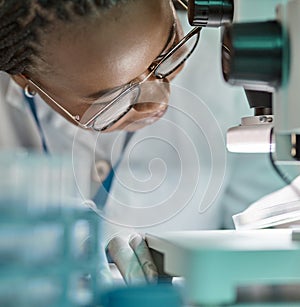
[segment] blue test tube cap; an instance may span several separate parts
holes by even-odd
[[[174,287],[170,285],[148,285],[146,286],[134,286],[117,288],[109,291],[104,294],[102,303],[104,307],[151,307],[155,306],[178,307],[182,307],[182,299],[178,290]]]

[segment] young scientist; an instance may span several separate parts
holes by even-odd
[[[181,69],[185,60],[191,55],[199,39],[200,29],[195,27],[185,37],[171,0],[128,0],[116,1],[82,0],[64,1],[30,0],[25,1],[1,0],[0,5],[0,76],[0,110],[2,117],[0,124],[0,147],[13,149],[22,148],[37,149],[50,153],[68,153],[73,154],[80,193],[87,199],[92,197],[98,207],[103,207],[107,194],[102,190],[98,199],[99,186],[105,185],[107,190],[111,184],[112,167],[118,164],[128,145],[136,136],[132,136],[132,132],[155,122],[167,112],[170,93],[171,81]],[[185,227],[173,220],[173,225],[161,224],[163,230],[173,229],[193,227],[199,217],[188,210],[182,210],[183,215],[181,219],[189,223],[189,227]],[[142,205],[141,193],[130,195],[126,199],[127,189],[120,190],[115,186],[115,192],[126,202],[133,206]],[[216,219],[215,210],[220,211],[219,206],[215,206],[208,219],[200,228],[214,228],[222,226],[220,218]],[[152,151],[154,147],[150,145],[140,152],[138,163]],[[178,141],[175,131],[171,126],[166,131]],[[180,187],[181,191],[188,191],[189,182]],[[216,90],[211,90],[209,96],[222,95]],[[200,196],[193,199],[195,204],[202,200]],[[165,182],[171,181],[172,176],[166,176]],[[203,215],[199,225],[207,218]],[[144,192],[144,199],[151,199]],[[188,111],[196,114],[196,108]],[[109,204],[113,207],[114,201],[110,200]],[[184,160],[192,162],[189,156]],[[185,126],[184,120],[178,124]],[[197,150],[201,153],[200,144]],[[89,175],[90,181],[85,180]],[[194,164],[190,163],[192,169]]]
[[[97,188],[103,183],[109,189],[112,168],[119,160],[132,134],[120,130],[132,132],[150,124],[162,117],[166,111],[170,93],[169,81],[180,71],[185,60],[190,56],[198,41],[200,29],[195,27],[185,38],[171,1],[152,0],[104,1],[91,0],[81,1],[55,1],[35,0],[19,1],[5,0],[0,2],[0,111],[3,119],[0,124],[0,148],[15,149],[19,148],[38,149],[47,153],[72,153],[75,158],[74,169],[80,164],[77,176],[80,191],[86,198],[98,195]],[[89,183],[83,179],[90,174],[92,191],[89,196]],[[103,206],[105,202],[104,196],[96,205]],[[100,131],[101,135],[100,145],[98,141]],[[111,157],[113,151],[115,160]],[[89,157],[93,160],[92,166]]]
[[[116,143],[116,157],[121,155],[132,134],[112,133],[121,130],[134,131],[158,120],[166,112],[170,93],[169,82],[180,71],[185,60],[190,56],[198,41],[200,29],[196,28],[184,39],[183,34],[173,6],[172,1],[147,0],[107,1],[32,1],[0,1],[0,70],[7,73],[1,75],[1,100],[8,103],[1,103],[3,120],[0,138],[2,147],[19,146],[29,148],[42,147],[44,151],[53,153],[74,150],[74,145],[84,151],[92,150],[95,159],[94,176],[97,185],[107,177],[112,165],[105,163],[111,160],[111,146]],[[94,146],[94,140],[98,138],[100,131],[102,146]],[[86,130],[78,133],[78,127]],[[79,134],[74,142],[74,135]],[[104,134],[110,132],[109,136]]]

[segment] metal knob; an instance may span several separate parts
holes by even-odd
[[[190,0],[188,3],[188,15],[189,23],[194,26],[211,27],[219,27],[227,23],[232,22],[233,16],[234,7],[233,0]]]

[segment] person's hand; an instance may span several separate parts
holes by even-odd
[[[141,235],[135,233],[128,238],[117,236],[113,237],[108,243],[107,248],[111,258],[116,265],[122,276],[124,280],[127,284],[140,283],[157,283],[158,273],[147,245]]]

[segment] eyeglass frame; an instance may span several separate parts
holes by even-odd
[[[161,54],[152,62],[148,68],[149,73],[147,75],[143,80],[137,81],[137,77],[123,86],[124,88],[120,94],[119,94],[112,100],[102,109],[100,110],[94,115],[85,123],[81,123],[80,121],[82,117],[79,115],[74,115],[72,114],[53,98],[34,81],[31,79],[24,76],[27,79],[28,83],[32,85],[37,89],[44,95],[62,111],[67,116],[78,124],[78,126],[84,129],[91,129],[98,131],[102,131],[106,129],[112,125],[128,113],[135,103],[131,104],[128,108],[119,118],[115,120],[110,124],[100,129],[94,129],[93,124],[98,117],[118,101],[125,95],[136,87],[140,87],[140,85],[148,80],[153,73],[157,79],[162,79],[173,73],[176,70],[186,61],[193,52],[199,41],[201,28],[203,27],[197,26],[190,31],[177,43],[173,47],[172,45],[169,51],[162,55]],[[194,35],[197,35],[196,42],[191,50],[183,60],[173,69],[166,74],[160,75],[155,73],[160,65],[164,62],[169,58]],[[172,28],[176,27],[176,14],[173,6],[174,17],[175,19]],[[184,8],[188,8],[185,5]]]

